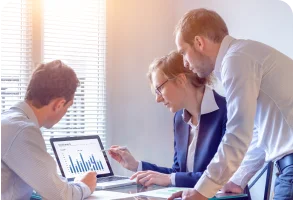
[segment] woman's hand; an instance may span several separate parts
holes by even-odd
[[[136,173],[130,177],[131,180],[136,178],[136,182],[139,184],[146,186],[154,185],[154,184],[162,186],[167,186],[171,184],[171,174],[165,174],[153,171],[141,171]]]
[[[109,154],[112,158],[118,162],[125,168],[134,172],[136,172],[138,167],[139,162],[135,159],[127,148],[126,149],[122,149],[120,146],[114,145],[109,149]]]

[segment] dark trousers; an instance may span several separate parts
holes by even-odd
[[[275,181],[274,196],[273,200],[293,200],[293,165],[290,165],[283,169],[281,173],[278,176]]]

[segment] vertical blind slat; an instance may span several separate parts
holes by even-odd
[[[2,112],[10,108],[15,103],[24,99],[25,92],[23,88],[27,85],[31,73],[32,65],[32,11],[32,0],[11,0],[4,6],[1,15],[1,112]]]

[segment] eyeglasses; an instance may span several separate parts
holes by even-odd
[[[168,79],[162,83],[162,84],[157,87],[156,86],[155,93],[158,95],[162,95],[161,91],[163,86],[165,85],[163,84],[166,84],[169,80],[173,80],[177,77],[173,77],[175,78]]]

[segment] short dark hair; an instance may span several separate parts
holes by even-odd
[[[76,89],[79,85],[79,81],[73,69],[69,67],[59,60],[57,60],[44,64],[40,64],[35,70],[31,78],[27,88],[26,93],[25,100],[32,101],[32,105],[38,108],[40,108],[50,103],[50,101],[56,98],[64,98],[66,101],[66,103],[73,99]]]

